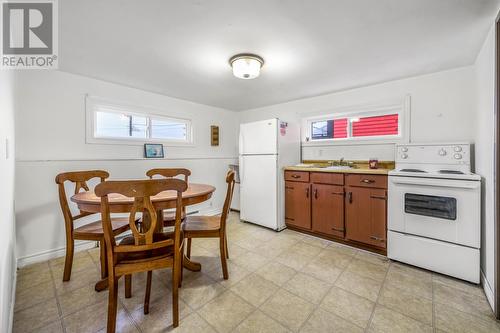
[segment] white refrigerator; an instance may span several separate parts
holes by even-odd
[[[278,119],[271,119],[262,121],[240,124],[239,149],[240,196],[240,220],[260,225],[275,230],[281,230],[285,228],[284,213],[284,182],[283,167],[300,163],[300,130],[298,125],[282,121]]]

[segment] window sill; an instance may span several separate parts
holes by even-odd
[[[87,138],[86,144],[109,145],[135,146],[144,146],[144,144],[161,144],[165,147],[195,147],[195,142],[185,142],[187,143],[179,142],[166,141],[154,140],[129,140],[109,139]]]

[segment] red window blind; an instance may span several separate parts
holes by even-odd
[[[349,119],[346,118],[342,119],[337,119],[333,121],[333,137],[334,139],[341,138],[347,138],[347,128],[348,120]]]
[[[369,117],[365,117],[361,118],[357,121],[352,123],[352,136],[355,137],[378,136],[392,135],[396,135],[399,133],[398,122],[398,114],[392,114],[390,115],[377,116]]]

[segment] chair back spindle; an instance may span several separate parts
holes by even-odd
[[[106,243],[110,245],[108,251],[130,252],[150,250],[166,244],[155,244],[154,235],[157,231],[157,213],[152,201],[151,197],[163,191],[172,190],[177,192],[176,206],[182,208],[182,192],[186,190],[187,186],[186,182],[179,179],[151,179],[149,180],[111,181],[106,181],[96,186],[95,192],[98,197],[101,197],[101,203],[103,227]],[[135,241],[135,245],[117,246],[111,228],[111,222],[108,195],[114,193],[134,198],[134,203],[129,213],[129,223]],[[176,214],[175,232],[175,243],[180,245],[180,214]],[[139,211],[148,217],[147,222],[143,228],[138,228],[136,223],[137,219],[136,216]]]

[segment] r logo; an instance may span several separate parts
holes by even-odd
[[[3,15],[2,19],[3,23],[3,45],[3,55],[10,55],[22,55],[49,55],[53,53],[53,3],[43,3],[20,3],[12,2],[10,3],[3,3]]]

